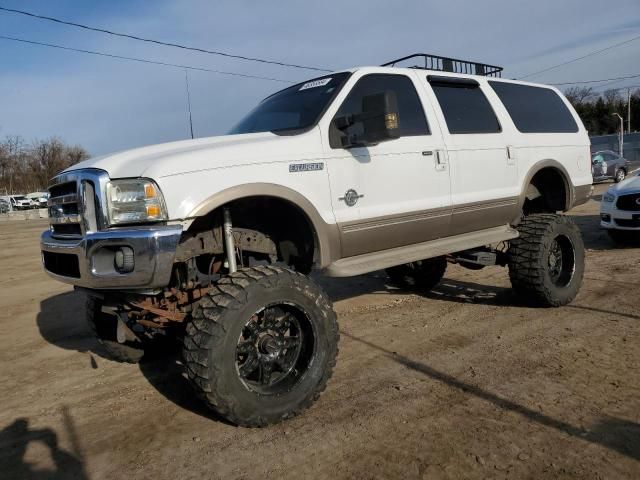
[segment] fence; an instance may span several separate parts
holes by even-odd
[[[627,160],[635,162],[640,162],[640,132],[624,134],[623,155]],[[619,153],[619,137],[616,133],[611,135],[595,136],[591,137],[591,148],[592,152],[603,150],[611,150]]]

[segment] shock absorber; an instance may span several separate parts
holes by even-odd
[[[237,271],[236,252],[235,247],[235,243],[233,235],[233,229],[230,210],[227,206],[223,210],[223,226],[225,241],[225,245],[227,256],[227,260],[229,272],[232,273]]]

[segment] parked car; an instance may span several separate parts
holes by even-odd
[[[618,183],[624,180],[630,171],[630,162],[615,152],[611,151],[597,151],[592,156],[592,173],[594,181],[601,181],[613,179],[617,183]]]
[[[26,195],[26,197],[30,199],[32,203],[33,208],[46,208],[49,195],[48,192],[34,192]]]
[[[592,191],[590,141],[580,118],[561,92],[554,87],[498,78],[500,67],[444,58],[439,70],[388,66],[354,68],[295,84],[264,99],[228,135],[145,147],[92,159],[72,166],[52,180],[49,212],[51,226],[40,238],[44,268],[53,278],[81,287],[88,295],[87,318],[98,338],[114,358],[134,363],[142,358],[146,348],[158,348],[173,331],[182,339],[185,373],[200,398],[223,417],[242,426],[262,426],[289,418],[310,406],[323,391],[335,365],[339,335],[336,316],[328,295],[307,275],[314,266],[329,276],[346,277],[386,269],[391,281],[428,291],[441,281],[450,260],[472,268],[508,266],[512,286],[528,303],[553,308],[572,302],[581,287],[584,269],[584,244],[578,227],[564,212],[587,201]],[[443,59],[421,54],[416,61]]]
[[[11,211],[11,207],[8,201],[4,199],[0,199],[0,214],[4,214],[7,213]]]
[[[631,241],[640,240],[640,174],[627,178],[627,179],[609,188],[602,197],[601,206],[601,227],[607,230],[607,232],[614,241],[621,243],[627,243]]]
[[[32,208],[32,204],[30,199],[23,195],[10,195],[8,198],[11,204],[12,210],[27,210]]]

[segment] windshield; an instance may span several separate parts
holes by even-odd
[[[14,196],[13,198],[16,200],[20,201],[25,200],[26,200],[28,199],[24,196]]]
[[[290,130],[299,130],[306,129],[314,125],[340,89],[351,73],[345,72],[326,76],[295,85],[274,94],[264,100],[228,133],[237,134],[263,132],[269,131],[274,132]]]

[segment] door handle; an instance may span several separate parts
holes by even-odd
[[[445,170],[448,162],[447,161],[446,153],[440,150],[436,150],[435,161],[435,168],[437,171],[441,171]]]
[[[516,163],[516,154],[515,150],[513,146],[509,145],[508,147],[507,145],[507,164],[510,165],[515,165]]]

